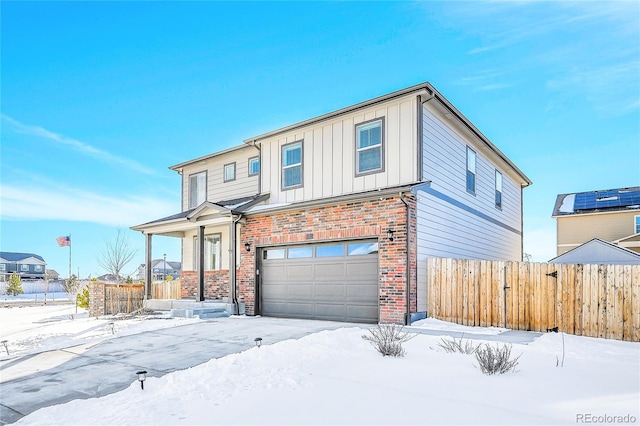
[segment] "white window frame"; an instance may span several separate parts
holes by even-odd
[[[201,204],[206,201],[207,197],[207,172],[205,171],[200,172],[189,175],[188,187],[189,195],[188,204],[188,208],[191,209],[197,207]]]
[[[634,218],[634,234],[640,233],[640,215],[636,215]]]
[[[500,171],[496,170],[495,171],[495,207],[502,210],[503,188],[503,175]]]
[[[476,177],[477,153],[467,145],[466,150],[466,188],[467,192],[475,195],[476,191],[477,184]]]
[[[43,272],[43,265],[34,265],[34,271],[37,272]]]
[[[231,163],[225,164],[223,170],[223,181],[226,182],[234,181],[236,178],[236,164],[237,163],[233,162]]]
[[[281,149],[281,184],[282,190],[287,190],[291,189],[300,188],[303,186],[303,164],[304,156],[303,141],[299,140],[282,146]],[[291,149],[296,149],[296,145],[300,152],[300,161],[295,163],[290,164],[286,164],[286,157],[285,152]],[[294,169],[295,168],[300,168],[300,181],[291,183],[287,186],[286,177],[286,171]]]
[[[384,124],[384,117],[373,119],[358,124],[355,128],[355,141],[356,139],[355,148],[355,175],[360,176],[384,171],[384,141],[385,137]],[[360,159],[360,155],[375,150],[379,152],[380,167],[364,170],[361,169]],[[371,129],[379,126],[380,130],[380,141],[374,145],[369,145],[365,147],[360,146],[361,131]]]
[[[7,268],[5,267],[8,265],[4,264],[0,264],[0,271],[6,271]]]
[[[257,157],[253,157],[248,160],[248,175],[250,176],[254,176],[259,174],[260,170],[260,164],[259,157],[255,156]],[[256,169],[254,172],[254,164],[257,164]]]
[[[27,264],[20,264],[20,269],[19,267],[20,272],[29,272],[29,265]]]
[[[204,267],[205,271],[210,270],[222,270],[222,264],[221,260],[222,254],[222,233],[215,233],[213,234],[206,234],[204,237]],[[194,271],[198,269],[199,250],[198,237],[194,235],[193,240],[194,247],[193,250],[194,255],[193,262],[193,267]],[[217,239],[217,245],[215,244]]]

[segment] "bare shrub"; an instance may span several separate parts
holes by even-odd
[[[466,354],[474,354],[480,345],[474,345],[470,339],[464,339],[464,333],[457,341],[455,338],[448,339],[442,338],[438,345],[446,351],[444,352],[452,353],[456,352]]]
[[[384,356],[403,357],[406,353],[403,347],[404,343],[412,339],[416,335],[410,335],[406,332],[402,332],[403,327],[392,324],[380,324],[375,328],[369,329],[370,335],[363,335],[362,338],[367,341],[380,353]]]
[[[503,345],[502,347],[498,344],[496,344],[495,349],[488,344],[478,346],[475,352],[475,357],[479,364],[481,370],[485,375],[503,374],[510,371],[514,371],[520,357],[520,355],[512,359],[511,356],[512,345]]]

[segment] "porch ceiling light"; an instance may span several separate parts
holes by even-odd
[[[395,231],[391,230],[393,229],[388,229],[387,234],[387,238],[388,236],[389,241],[394,241],[394,237],[393,236]]]

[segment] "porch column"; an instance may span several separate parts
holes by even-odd
[[[205,267],[204,241],[205,239],[205,227],[201,225],[198,229],[198,264],[197,268],[198,272],[198,290],[197,294],[196,301],[204,301]]]
[[[233,314],[238,314],[236,290],[236,247],[237,242],[236,223],[231,215],[231,222],[229,226],[229,236],[230,234],[229,243],[229,298],[227,303],[233,305]]]
[[[146,234],[145,259],[145,300],[152,299],[152,272],[151,268],[152,248],[152,234]]]

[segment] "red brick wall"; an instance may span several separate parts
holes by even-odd
[[[242,244],[249,242],[251,246],[251,252],[241,251],[240,269],[238,274],[239,300],[245,302],[247,314],[255,314],[255,285],[256,247],[263,247],[284,244],[320,242],[344,239],[376,238],[379,243],[379,320],[383,323],[403,323],[406,310],[406,281],[407,277],[406,262],[406,208],[398,195],[380,200],[352,202],[261,216],[248,216],[242,230]],[[414,313],[416,308],[415,253],[415,231],[410,239],[411,263],[411,306]],[[407,199],[413,214],[409,225],[415,230],[415,204],[413,200]],[[394,241],[389,241],[387,234],[388,229],[394,230]]]
[[[221,300],[229,297],[229,270],[215,270],[213,271],[205,271],[205,276],[204,295],[205,299],[216,300]],[[181,276],[182,280],[182,291],[181,295],[183,299],[196,299],[198,292],[198,275],[196,271],[183,271]]]

